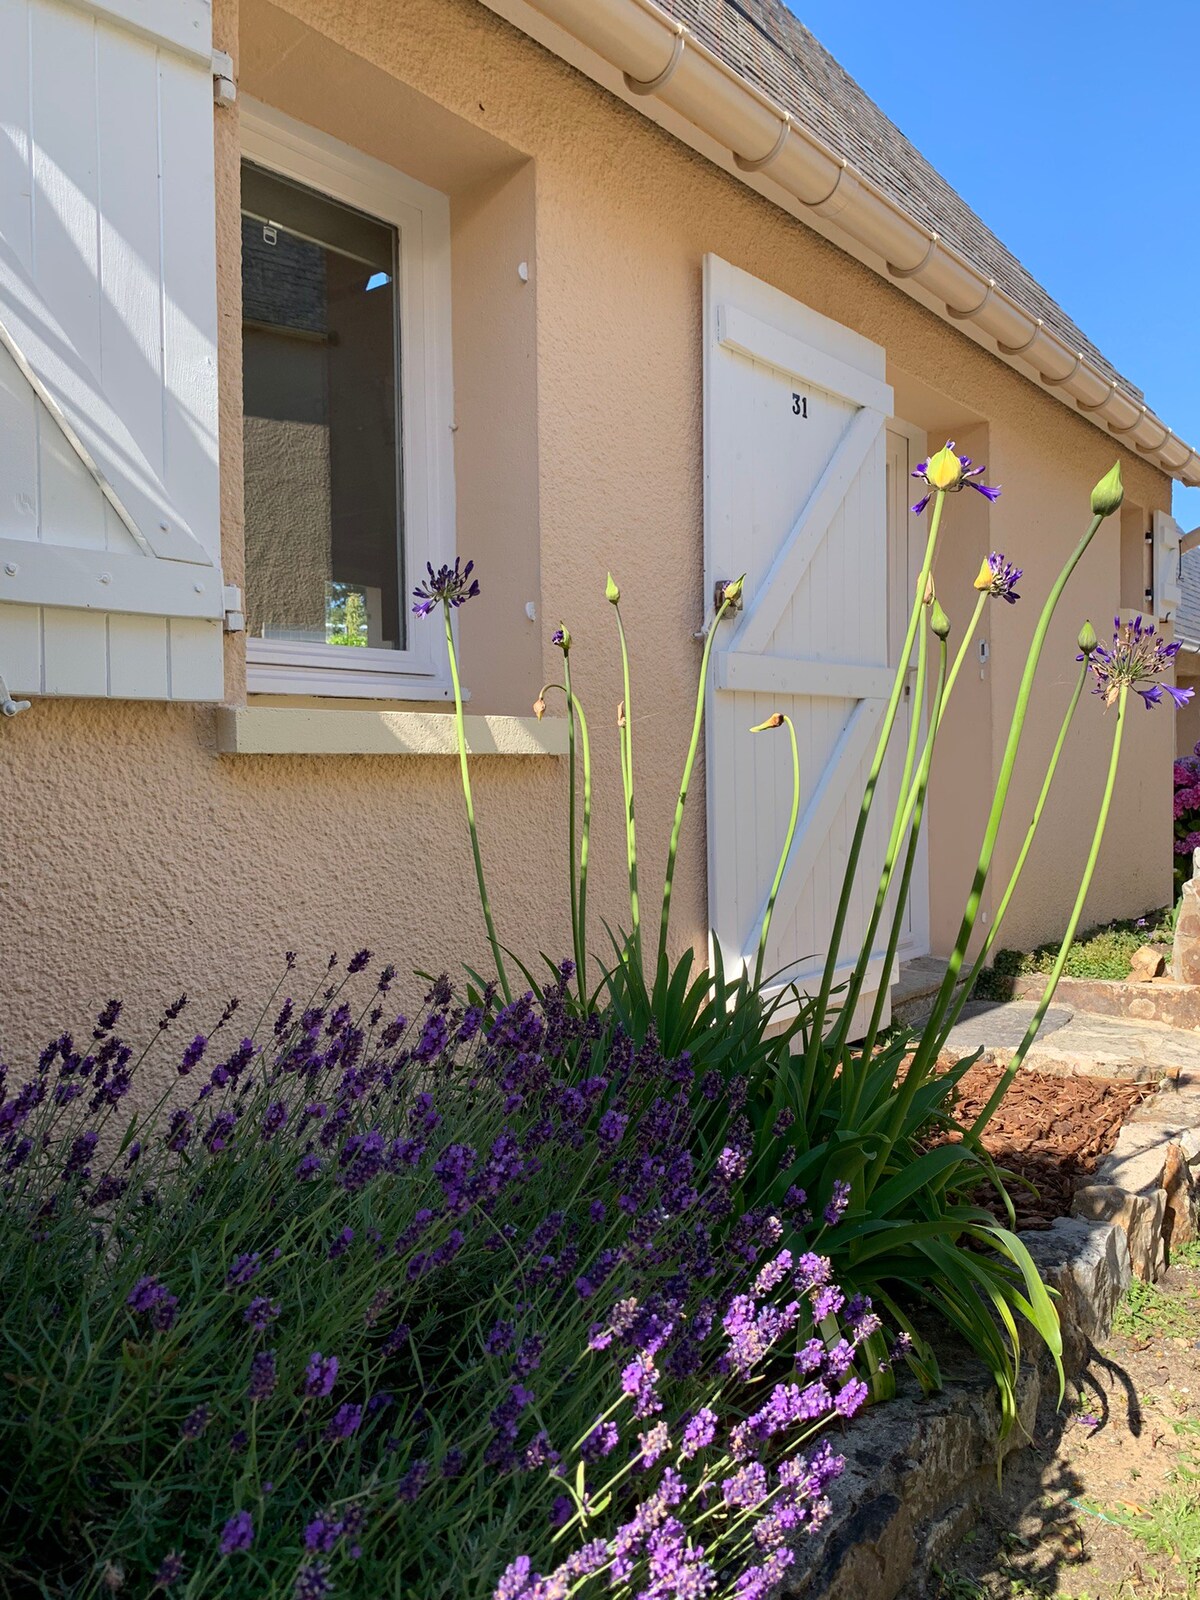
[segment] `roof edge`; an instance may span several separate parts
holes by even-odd
[[[1189,486],[1200,486],[1200,454],[1139,401],[1046,326],[930,229],[921,224],[847,161],[834,152],[652,0],[481,0],[482,4],[608,88],[614,85],[592,68],[603,65],[619,74],[626,101],[653,116],[658,107],[675,114],[673,131],[682,138],[677,120],[730,154],[730,169],[775,203],[800,202],[797,215],[822,219],[819,231],[841,244],[848,240],[881,258],[891,280],[950,323],[976,336],[1028,380],[1170,476]],[[781,190],[787,201],[778,201],[770,190]]]

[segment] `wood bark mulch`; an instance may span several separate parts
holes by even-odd
[[[1017,1214],[1017,1230],[1048,1228],[1057,1217],[1069,1215],[1076,1187],[1086,1183],[1104,1156],[1112,1150],[1121,1128],[1137,1105],[1154,1091],[1150,1085],[1086,1076],[1056,1076],[1021,1068],[986,1129],[982,1142],[996,1164],[1033,1184],[1033,1193],[1021,1183],[1009,1180],[1007,1186]],[[954,1115],[967,1127],[984,1107],[1003,1071],[999,1066],[979,1064],[971,1068],[960,1083]],[[1007,1217],[1002,1202],[989,1191],[980,1193],[978,1200],[1002,1219]]]

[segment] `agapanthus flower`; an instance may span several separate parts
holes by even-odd
[[[921,463],[912,471],[911,476],[924,481],[928,486],[928,492],[911,508],[918,516],[925,510],[936,491],[956,492],[965,487],[971,487],[994,503],[1002,492],[999,486],[990,486],[978,481],[986,470],[985,466],[972,467],[971,458],[956,455],[952,439],[943,449]]]
[[[254,1534],[253,1518],[248,1511],[238,1511],[226,1521],[219,1542],[219,1554],[224,1555],[249,1550],[253,1544]]]
[[[417,617],[426,617],[441,603],[455,609],[480,593],[478,579],[471,579],[474,563],[470,560],[460,571],[460,558],[456,558],[453,569],[445,564],[435,572],[431,563],[427,563],[428,579],[413,589],[413,595],[416,602],[411,609]]]
[[[992,552],[983,562],[973,585],[975,589],[1014,605],[1020,598],[1014,586],[1023,577],[1023,570],[1008,562],[1001,552]]]
[[[1132,688],[1149,708],[1161,702],[1164,692],[1179,707],[1186,705],[1195,692],[1190,688],[1184,689],[1159,681],[1170,670],[1181,647],[1181,641],[1166,643],[1152,625],[1136,615],[1131,622],[1122,623],[1119,617],[1114,619],[1114,634],[1111,646],[1098,645],[1088,658],[1088,664],[1096,679],[1094,692],[1103,699],[1106,707],[1115,703],[1123,688]]]

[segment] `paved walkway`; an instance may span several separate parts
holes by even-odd
[[[1025,1062],[1031,1069],[1061,1075],[1076,1073],[1154,1082],[1166,1076],[1181,1084],[1200,1084],[1200,1034],[1155,1023],[1083,1012],[1056,1005],[1051,1008]],[[971,1002],[964,1007],[962,1017],[949,1036],[947,1049],[959,1058],[983,1048],[991,1060],[1010,1061],[1034,1013],[1035,1005],[1027,1000],[997,1003]]]

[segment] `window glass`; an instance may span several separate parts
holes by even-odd
[[[242,164],[243,351],[247,628],[253,637],[341,646],[399,650],[405,646],[398,409],[399,326],[396,275],[398,244],[396,228],[250,163]]]

